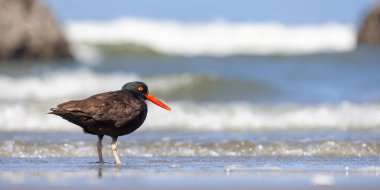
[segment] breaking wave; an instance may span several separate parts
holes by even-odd
[[[255,105],[248,103],[203,103],[181,102],[167,102],[173,109],[168,117],[167,111],[154,107],[150,107],[147,119],[143,127],[138,131],[161,130],[200,131],[250,131],[285,130],[321,130],[325,129],[348,130],[348,129],[359,130],[378,129],[380,126],[380,104],[357,104],[346,102],[336,105],[276,105],[272,106],[268,105]],[[80,131],[80,128],[56,116],[45,114],[53,104],[44,104],[36,105],[21,103],[5,103],[0,105],[0,131]]]
[[[162,54],[186,56],[218,56],[241,55],[304,54],[309,54],[331,52],[346,52],[354,49],[356,32],[352,26],[334,23],[329,23],[318,25],[311,25],[289,26],[278,23],[234,23],[226,21],[214,21],[206,23],[198,22],[189,23],[172,20],[153,20],[127,17],[114,20],[104,21],[72,21],[67,23],[65,30],[68,37],[74,44],[113,44],[115,45],[126,44]],[[86,47],[84,51],[77,52],[77,56],[87,58],[95,53],[94,51]]]
[[[32,75],[27,75],[22,77],[18,77],[6,75],[0,75],[0,85],[2,89],[2,93],[0,93],[0,100],[44,100],[64,97],[71,98],[84,98],[91,94],[120,89],[128,81],[135,81],[137,80],[144,81],[151,86],[150,90],[157,91],[164,91],[174,89],[190,83],[196,78],[186,74],[178,74],[159,76],[155,76],[142,79],[142,77],[136,74],[130,73],[108,73],[100,74],[86,69],[80,70],[75,71],[69,70],[49,73],[38,76]]]
[[[380,125],[380,102],[362,103],[345,102],[325,104],[305,105],[296,103],[290,104],[255,104],[251,102],[245,102],[236,100],[226,101],[222,99],[218,102],[197,100],[187,101],[178,97],[183,96],[178,92],[188,88],[192,91],[200,91],[200,96],[209,96],[210,92],[214,98],[218,93],[222,96],[228,96],[229,91],[237,91],[228,87],[221,92],[206,88],[214,86],[227,79],[210,76],[204,76],[193,74],[179,74],[150,76],[146,77],[131,73],[99,73],[84,69],[75,70],[62,70],[55,72],[48,72],[41,75],[9,76],[0,74],[0,85],[2,89],[0,96],[0,131],[80,131],[78,127],[56,116],[46,114],[50,108],[64,101],[84,98],[96,93],[118,89],[127,81],[142,80],[151,86],[151,91],[170,105],[173,109],[169,116],[165,110],[154,107],[150,108],[147,120],[141,130],[177,130],[200,131],[239,131],[313,129],[337,129],[341,130],[352,129],[378,129]],[[256,93],[269,90],[259,82],[252,90]],[[238,81],[225,86],[241,86]],[[190,92],[192,99],[196,96]]]
[[[186,129],[200,131],[243,131],[266,130],[290,130],[298,129],[302,130],[313,129],[338,129],[342,130],[351,129],[368,129],[380,127],[380,104],[355,104],[346,102],[336,105],[323,104],[319,105],[257,105],[241,102],[242,103],[233,102],[225,104],[205,104],[183,103],[171,103],[173,110],[169,118],[165,113],[156,110],[152,111],[146,124],[164,129],[168,128],[181,130]]]

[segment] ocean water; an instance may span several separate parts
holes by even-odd
[[[201,57],[158,56],[154,57],[120,57],[114,58],[106,57],[98,64],[87,64],[72,62],[59,64],[37,63],[4,64],[0,66],[0,84],[2,91],[0,95],[0,123],[2,131],[76,131],[76,127],[59,118],[45,114],[48,109],[64,101],[84,98],[97,93],[120,89],[125,82],[137,80],[145,81],[153,94],[167,102],[175,110],[170,113],[151,105],[148,118],[142,130],[228,131],[293,130],[335,129],[342,130],[378,130],[380,123],[380,90],[379,85],[380,57],[377,50],[360,49],[352,52],[295,56],[261,56]]]
[[[55,185],[129,187],[230,187],[297,186],[301,187],[320,186],[345,186],[378,187],[380,172],[380,49],[366,47],[354,48],[355,30],[348,26],[336,24],[328,24],[320,26],[285,26],[272,23],[261,24],[217,22],[213,23],[197,23],[159,22],[124,19],[110,22],[75,22],[67,25],[66,30],[77,57],[77,61],[48,62],[12,62],[0,64],[0,185],[7,187]],[[106,138],[103,150],[107,163],[103,165],[96,164],[95,136],[83,134],[80,128],[56,116],[46,114],[49,109],[64,101],[85,98],[98,93],[120,89],[124,83],[137,80],[146,81],[151,92],[174,109],[169,112],[149,103],[149,113],[144,125],[133,134],[119,138],[119,150],[123,166],[114,166],[109,146],[110,139]],[[274,42],[248,35],[251,31],[255,34],[267,33],[269,40],[277,36],[285,40]],[[165,33],[170,31],[174,38],[165,37]],[[213,31],[220,31],[219,35],[213,36]],[[151,29],[157,31],[156,35],[150,34]]]

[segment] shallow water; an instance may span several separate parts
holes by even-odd
[[[5,186],[11,186],[23,184],[33,185],[72,185],[77,186],[106,185],[110,187],[120,186],[139,187],[152,186],[159,187],[166,186],[171,187],[182,186],[199,187],[210,186],[214,187],[269,186],[317,186],[376,186],[380,185],[380,159],[376,157],[329,157],[325,158],[317,157],[162,157],[122,157],[126,163],[120,166],[116,166],[111,163],[100,165],[88,162],[95,157],[38,158],[2,158],[0,164],[1,169],[0,176],[0,183]],[[113,160],[107,156],[106,160]]]
[[[119,139],[119,151],[123,164],[119,166],[113,165],[114,161],[109,147],[110,139],[104,138],[104,150],[106,164],[102,165],[96,164],[97,158],[95,146],[96,136],[87,135],[79,133],[1,133],[0,160],[0,184],[6,187],[17,187],[24,184],[35,186],[82,186],[87,187],[103,185],[110,187],[124,186],[133,187],[233,187],[288,186],[306,187],[311,186],[380,186],[380,133],[375,131],[369,132],[314,132],[300,131],[289,133],[262,132],[256,133],[194,133],[172,132],[139,132]]]
[[[201,157],[264,157],[268,156],[291,157],[313,156],[326,157],[363,157],[380,156],[380,131],[296,131],[288,132],[284,131],[280,132],[225,132],[221,133],[211,132],[169,132],[140,132],[124,137],[119,137],[119,149],[122,156],[146,157],[163,156],[184,157],[188,156]],[[5,157],[35,157],[39,158],[58,157],[79,157],[96,156],[95,146],[96,136],[86,135],[80,133],[67,133],[63,132],[57,133],[53,132],[49,133],[18,133],[9,132],[0,134],[0,156]],[[110,144],[110,139],[104,139],[105,151],[105,155],[111,156],[109,149],[106,145]]]

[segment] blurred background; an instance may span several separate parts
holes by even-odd
[[[144,130],[166,129],[219,131],[232,130],[324,129],[367,129],[378,128],[380,124],[380,85],[380,56],[378,47],[365,45],[357,49],[357,37],[365,16],[375,7],[377,0],[354,1],[271,1],[249,2],[241,0],[232,2],[204,1],[179,2],[175,1],[130,1],[114,0],[109,2],[84,0],[45,0],[32,2],[27,14],[15,3],[9,3],[9,15],[13,15],[13,21],[6,16],[7,11],[3,12],[3,33],[9,32],[9,37],[3,36],[3,44],[17,44],[8,46],[8,56],[4,52],[0,67],[0,125],[2,131],[71,131],[79,129],[58,118],[45,115],[48,109],[63,101],[84,98],[96,93],[120,89],[125,82],[136,80],[146,81],[152,92],[168,102],[175,110],[169,115],[161,110],[152,108]],[[17,21],[15,13],[22,15]],[[16,22],[27,23],[20,26]]]
[[[120,89],[124,83],[137,80],[147,82],[151,93],[163,100],[173,108],[171,112],[149,105],[149,113],[144,126],[135,133],[120,140],[121,155],[141,157],[164,156],[226,157],[253,156],[269,156],[282,169],[301,165],[290,166],[278,160],[276,156],[301,157],[351,157],[356,158],[340,165],[336,159],[333,166],[326,164],[327,168],[342,168],[349,166],[367,169],[379,176],[380,134],[380,12],[377,0],[344,0],[339,1],[319,0],[247,1],[243,0],[227,1],[207,0],[179,1],[171,0],[151,1],[111,0],[107,1],[79,0],[0,0],[2,10],[0,14],[0,125],[1,136],[0,157],[76,157],[97,156],[94,147],[95,137],[80,134],[80,128],[60,118],[46,114],[50,108],[62,102],[75,99],[82,99],[94,94]],[[259,166],[243,160],[238,167],[254,168]],[[222,164],[211,165],[211,171],[230,166]],[[168,158],[170,163],[186,166],[181,160],[172,160]],[[204,164],[190,166],[203,171]],[[316,169],[305,162],[301,167]],[[354,159],[361,157],[370,159],[362,162]],[[46,139],[40,139],[41,134],[46,135]]]

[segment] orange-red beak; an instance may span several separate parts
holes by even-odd
[[[144,96],[148,99],[146,100],[148,100],[157,105],[165,109],[170,111],[171,109],[171,108],[152,95],[149,93]]]

